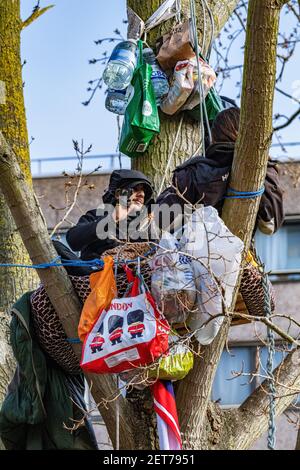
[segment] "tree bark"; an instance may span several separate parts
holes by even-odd
[[[295,450],[298,450],[299,452],[300,448],[300,428],[298,429],[297,440]]]
[[[20,36],[22,25],[20,14],[20,0],[7,1],[0,0],[0,35],[1,39],[0,52],[0,81],[2,85],[3,95],[0,101],[0,129],[10,145],[17,155],[20,166],[27,181],[31,183],[30,163],[27,128],[23,92],[22,69],[20,50]],[[28,264],[29,260],[28,254],[25,249],[20,236],[16,230],[13,219],[1,194],[0,197],[0,263],[17,263]],[[37,277],[35,271],[22,272],[14,268],[1,268],[0,277],[0,310],[4,310],[25,291],[33,288],[37,282]]]

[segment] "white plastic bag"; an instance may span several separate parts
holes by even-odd
[[[201,58],[199,58],[199,62],[200,70],[203,92],[203,99],[205,100],[210,90],[214,85],[216,81],[216,75],[212,67],[206,62]],[[197,106],[201,101],[199,93],[198,72],[196,57],[189,60],[193,65],[193,72],[194,88],[188,99],[184,105],[182,106],[182,110],[190,110]]]
[[[218,215],[217,210],[212,207],[202,207],[193,213],[190,220],[185,227],[182,243],[186,243],[184,249],[186,253],[193,257],[192,264],[197,292],[197,312],[191,314],[187,321],[189,328],[195,332],[195,336],[200,344],[206,345],[211,343],[217,334],[224,319],[224,307],[229,308],[231,304],[234,288],[239,272],[244,244],[240,239],[232,234]]]
[[[153,258],[150,262],[150,266],[152,270],[151,286],[152,294],[159,308],[170,323],[181,323],[186,320],[189,310],[193,308],[196,298],[196,291],[193,271],[190,259],[181,252],[181,247],[175,236],[165,231],[160,242],[160,247]]]
[[[189,60],[177,62],[175,67],[171,85],[167,96],[161,103],[160,107],[163,112],[169,115],[175,114],[183,105],[185,103],[192,92],[194,87],[193,72],[193,64]]]

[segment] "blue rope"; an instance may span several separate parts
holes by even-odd
[[[0,267],[14,267],[34,269],[44,269],[52,267],[70,266],[79,267],[77,266],[84,267],[103,267],[104,263],[101,259],[85,260],[63,260],[58,256],[53,260],[48,263],[43,263],[35,265],[28,265],[8,263],[4,264],[0,263]]]
[[[74,344],[80,344],[82,343],[80,339],[78,338],[68,338],[65,340],[69,343]]]
[[[250,199],[255,198],[260,196],[264,193],[265,189],[265,187],[262,187],[260,190],[256,191],[249,192],[247,191],[238,191],[232,188],[228,188],[227,195],[224,197],[227,199]]]
[[[58,256],[53,260],[48,263],[43,263],[35,265],[31,265],[7,263],[4,264],[0,263],[0,267],[5,267],[12,268],[17,267],[17,268],[40,269],[46,269],[52,267],[60,267],[64,266],[68,267],[91,267],[104,268],[104,263],[101,259],[83,260],[68,260],[62,259]],[[130,260],[125,260],[115,261],[115,264],[119,265],[120,264],[125,264],[138,263],[140,257]],[[153,248],[146,253],[141,257],[146,257],[153,253],[156,248]]]
[[[273,372],[274,365],[275,345],[275,335],[272,329],[268,328],[267,331],[268,353],[266,370],[267,369],[269,392],[269,412],[268,435],[268,450],[275,450],[276,438],[276,425],[275,421],[276,411],[276,404],[275,400],[276,396],[276,391],[275,378]],[[264,310],[266,318],[270,318],[272,313],[271,309],[270,288],[267,274],[264,271],[262,279],[262,285],[264,292]]]

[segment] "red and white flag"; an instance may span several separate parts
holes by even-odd
[[[152,390],[154,402],[154,407],[157,418],[157,423],[160,447],[161,450],[182,450],[182,445],[178,420],[176,404],[172,381],[163,381],[159,380],[152,386]]]

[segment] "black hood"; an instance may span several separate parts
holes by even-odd
[[[149,179],[140,171],[134,170],[122,169],[124,170],[116,170],[112,172],[110,179],[109,186],[107,190],[104,194],[102,198],[104,204],[111,204],[115,205],[116,201],[115,197],[115,193],[117,189],[129,188],[136,184],[143,184],[145,193],[145,206],[149,205],[152,201],[153,197],[153,188]]]
[[[235,143],[233,142],[225,142],[223,143],[218,143],[210,145],[207,150],[206,155],[207,158],[212,160],[217,161],[219,166],[223,166],[232,165],[234,154],[235,147]]]

